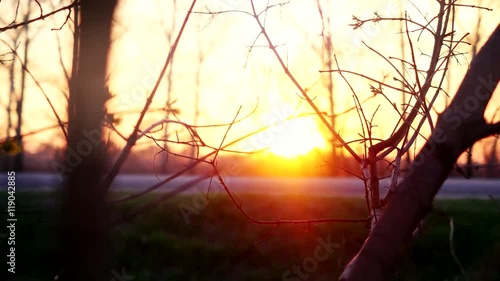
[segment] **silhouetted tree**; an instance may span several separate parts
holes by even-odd
[[[500,24],[474,59],[451,103],[441,115],[431,136],[409,167],[409,173],[396,187],[395,191],[389,194],[383,214],[372,230],[359,253],[348,265],[340,279],[345,281],[388,280],[394,269],[402,244],[410,239],[415,229],[432,208],[433,199],[448,176],[459,156],[469,147],[478,140],[491,135],[500,133],[500,122],[492,124],[487,123],[484,118],[484,112],[500,79]]]
[[[84,281],[95,280],[109,280],[109,273],[106,269],[106,245],[108,222],[108,213],[104,198],[105,191],[99,184],[105,169],[106,152],[102,136],[103,122],[105,115],[104,105],[110,95],[105,84],[105,79],[110,39],[111,25],[116,2],[112,0],[108,1],[89,0],[81,2],[80,43],[77,62],[76,73],[72,73],[70,89],[68,112],[68,143],[66,155],[66,160],[79,162],[68,173],[65,183],[65,193],[63,211],[63,261],[64,267],[61,273],[62,280],[80,280]]]

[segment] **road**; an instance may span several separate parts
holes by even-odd
[[[269,178],[247,177],[230,177],[225,180],[232,191],[240,193],[265,193],[277,195],[284,194],[310,194],[326,196],[333,196],[356,197],[365,195],[363,184],[359,179],[351,178]],[[500,180],[482,179],[448,179],[437,194],[438,198],[488,198],[488,196],[500,197]],[[60,188],[61,184],[60,179],[53,174],[45,173],[16,173],[16,192],[27,191],[48,191]],[[115,180],[112,186],[113,191],[139,191],[159,182],[158,178],[153,175],[120,175]],[[157,189],[156,192],[167,192],[196,178],[196,176],[182,176]],[[193,194],[206,191],[210,181],[206,179],[194,185],[185,191],[184,194]],[[7,174],[3,173],[0,177],[0,185],[2,190],[6,190],[7,182]],[[211,189],[217,193],[223,190],[214,178]],[[382,180],[381,185],[381,195],[385,194],[385,187],[389,185],[387,180]],[[165,179],[167,175],[159,175],[159,179]]]

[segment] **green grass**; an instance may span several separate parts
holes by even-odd
[[[209,204],[198,213],[190,216],[188,225],[179,211],[179,206],[193,206],[193,197],[178,197],[128,223],[115,228],[109,235],[110,246],[113,250],[113,268],[120,272],[124,267],[128,275],[134,276],[134,281],[148,280],[282,280],[283,273],[294,265],[302,265],[305,259],[312,256],[320,238],[324,240],[328,237],[340,246],[324,261],[319,261],[317,269],[307,275],[307,280],[336,280],[343,267],[358,250],[367,234],[366,226],[362,224],[342,223],[331,223],[315,225],[281,225],[276,230],[274,226],[251,224],[223,194],[210,200]],[[14,280],[51,280],[58,271],[58,260],[60,256],[58,249],[58,193],[16,193],[18,226],[16,232],[16,258],[18,272]],[[472,200],[448,200],[436,202],[434,207],[455,219],[455,249],[471,280],[500,280],[500,259],[500,211],[492,201]],[[450,252],[448,219],[443,215],[431,214],[420,237],[403,249],[404,255],[400,260],[394,280],[456,280],[463,280]],[[352,217],[361,218],[367,215],[363,200],[346,198],[251,195],[239,195],[243,208],[257,219],[295,219],[336,217],[343,218]],[[118,211],[123,211],[135,206],[138,202],[125,205]],[[0,196],[3,206],[7,195],[3,192]],[[139,202],[147,201],[155,196],[149,196]],[[5,221],[5,213],[1,219]]]

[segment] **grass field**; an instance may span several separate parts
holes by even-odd
[[[188,207],[202,206],[201,196],[189,197],[178,197],[130,222],[114,228],[109,237],[110,246],[113,251],[113,267],[116,273],[126,272],[130,280],[295,280],[336,280],[342,269],[359,248],[367,234],[366,225],[358,223],[328,223],[316,225],[281,225],[277,228],[270,225],[251,224],[223,194],[210,200],[208,205],[191,214],[188,221],[181,213],[180,208],[187,214]],[[456,223],[454,242],[455,251],[470,280],[500,280],[500,209],[493,201],[470,200],[449,200],[435,202],[435,208],[440,211],[430,215],[419,238],[405,248],[393,280],[464,280],[450,252],[449,221],[445,214],[453,217]],[[58,271],[58,261],[61,257],[58,250],[58,193],[16,193],[17,226],[16,233],[16,274],[14,280],[52,280]],[[367,216],[364,200],[340,198],[295,196],[279,197],[264,195],[239,195],[243,208],[257,219],[298,219],[331,217],[346,218],[362,218]],[[121,212],[133,207],[137,202],[120,207]],[[1,193],[1,204],[5,207],[6,193]],[[335,245],[327,250],[323,245],[329,241]],[[7,220],[4,212],[1,220]],[[318,260],[317,251],[322,255]],[[110,281],[114,277],[110,271]]]

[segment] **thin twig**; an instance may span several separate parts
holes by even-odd
[[[255,6],[253,0],[250,0],[252,8],[253,16],[260,29],[262,34],[265,38],[270,48],[277,59],[282,68],[285,73],[296,87],[304,98],[313,109],[324,124],[334,136],[359,164],[363,160],[357,154],[344,140],[335,130],[332,126],[321,113],[321,112],[307,93],[302,87],[293,74],[292,74],[280,55],[277,51],[275,46],[269,36],[264,26],[260,20],[259,15],[256,11]]]
[[[167,68],[172,60],[176,50],[181,37],[182,37],[183,33],[194,7],[197,0],[193,0],[189,9],[184,19],[183,23],[177,36],[174,42],[168,55],[162,70],[151,93],[147,99],[142,111],[132,133],[131,133],[125,146],[122,150],[118,158],[107,175],[101,183],[101,188],[105,191],[109,190],[112,182],[118,173],[128,157],[132,148],[135,144],[138,136],[139,128],[149,107],[152,102],[155,95],[163,79],[161,78],[165,75]]]
[[[65,138],[67,140],[68,136],[65,128],[64,123],[57,112],[55,108],[44,89],[38,81],[29,70],[23,62],[22,60],[15,49],[14,49],[6,42],[2,39],[0,39],[0,41],[1,41],[10,48],[12,52],[18,59],[22,66],[22,69],[28,73],[39,89],[47,101],[54,115],[55,116]]]
[[[19,23],[15,24],[11,24],[7,26],[3,27],[0,28],[0,33],[4,32],[4,31],[17,28],[34,22],[40,20],[42,20],[53,15],[65,10],[69,10],[76,6],[77,5],[79,5],[79,1],[77,0],[66,6],[60,8],[44,15],[39,15],[41,16]]]
[[[450,217],[449,220],[450,232],[449,237],[450,249],[450,253],[452,256],[455,262],[459,268],[462,275],[466,281],[470,280],[469,279],[466,273],[455,252],[454,242],[454,222],[453,217]]]

